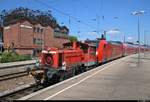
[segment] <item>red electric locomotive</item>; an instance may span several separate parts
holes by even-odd
[[[107,62],[107,61],[115,59],[123,56],[124,51],[123,48],[123,43],[119,42],[111,41],[108,42],[104,39],[103,39],[99,42],[98,46],[97,51],[98,62],[101,63]]]

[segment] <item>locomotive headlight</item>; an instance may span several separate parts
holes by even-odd
[[[96,51],[96,57],[98,55],[98,51]]]
[[[52,54],[47,54],[45,58],[45,63],[50,66],[53,65],[53,59]]]
[[[65,60],[62,64],[62,70],[66,70],[66,63]]]

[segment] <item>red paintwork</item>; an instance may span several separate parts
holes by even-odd
[[[85,53],[84,51],[84,58],[83,62],[85,66],[90,66],[97,62],[96,51],[96,46],[89,44],[87,44],[87,48],[86,46],[87,49]]]
[[[126,55],[129,55],[137,53],[138,49],[139,48],[135,45],[127,44],[123,44],[126,46],[125,49]]]
[[[46,55],[51,54],[53,60],[53,64],[51,65],[47,65],[51,68],[57,69],[61,69],[62,67],[62,63],[65,62],[66,62],[66,70],[72,69],[71,68],[71,66],[76,65],[81,65],[82,63],[83,61],[84,63],[84,55],[83,51],[80,47],[80,44],[78,43],[66,43],[65,47],[68,47],[66,48],[62,49],[58,49],[54,48],[56,49],[52,48],[54,49],[49,48],[48,50],[45,50],[50,52],[43,53],[42,58],[41,64],[44,65],[46,65],[46,61],[45,59]]]
[[[109,54],[110,54],[108,50],[105,52],[104,49],[105,51],[104,46],[104,45],[108,45],[107,44],[106,40],[101,40],[98,45],[97,51],[97,55],[98,61],[100,64],[104,58],[104,56],[109,56]]]
[[[98,44],[98,46],[96,50],[96,46],[86,43],[77,42],[71,43],[65,43],[63,49],[53,48],[47,48],[45,53],[42,53],[41,58],[41,65],[46,65],[46,55],[51,55],[51,57],[53,57],[48,59],[53,61],[52,65],[48,65],[49,68],[57,69],[61,69],[62,67],[62,63],[65,62],[66,64],[66,70],[68,70],[72,68],[72,66],[89,66],[96,62],[100,63],[108,61],[114,59],[124,56],[136,53],[138,52],[138,46],[130,44],[121,43],[119,42],[115,42],[113,41],[109,42],[104,39],[101,39]],[[144,52],[145,47],[141,47],[141,52]]]
[[[81,72],[85,71],[87,67],[94,65],[95,65],[109,61],[120,57],[132,54],[137,53],[138,49],[138,46],[136,45],[121,43],[122,42],[106,41],[105,39],[101,39],[98,43],[97,49],[95,44],[95,46],[88,43],[75,42],[73,43],[66,43],[64,45],[63,43],[64,47],[63,49],[53,48],[48,48],[43,51],[42,52],[40,58],[40,65],[42,65],[38,68],[41,70],[45,70],[40,73],[44,73],[45,82],[47,82],[47,78],[51,80],[51,79],[55,80],[63,78],[64,77],[66,72],[71,74],[73,75],[79,72]],[[145,47],[143,46],[141,46],[141,52],[144,52]],[[49,64],[46,63],[46,59],[48,59]],[[146,49],[149,50],[150,50],[150,49]],[[42,75],[44,74],[39,74]],[[56,77],[57,75],[57,79]],[[45,67],[46,66],[48,67]],[[35,76],[36,78],[36,75]]]

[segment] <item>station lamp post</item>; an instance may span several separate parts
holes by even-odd
[[[140,16],[144,14],[146,12],[144,11],[135,11],[131,13],[133,14],[132,15],[139,17],[138,18],[138,64],[140,64]]]
[[[147,43],[146,38],[146,32],[148,31],[144,30],[144,45],[147,49],[147,46],[146,41]],[[144,49],[144,56],[145,58],[146,49]]]

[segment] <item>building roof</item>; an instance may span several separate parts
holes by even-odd
[[[64,34],[68,34],[69,33],[69,29],[65,26],[59,27],[61,28],[58,27],[55,28],[54,28],[49,25],[46,26],[42,24],[39,22],[35,22],[28,19],[20,19],[22,20],[17,19],[19,20],[14,20],[10,22],[9,23],[9,24],[4,25],[6,26],[15,24],[19,22],[20,23],[22,23],[26,21],[32,24],[33,25],[35,25],[39,24],[44,27],[50,27],[54,29],[56,31],[54,32],[59,32],[60,32]],[[57,30],[57,28],[58,28],[58,31]]]
[[[8,23],[10,24],[5,24],[4,26],[12,25],[15,24],[19,22],[22,22],[20,23],[27,21],[32,24],[34,25],[39,24],[41,23],[34,22],[30,20],[26,19],[24,19],[18,20],[20,19],[16,20],[18,19],[14,20],[10,22]]]

